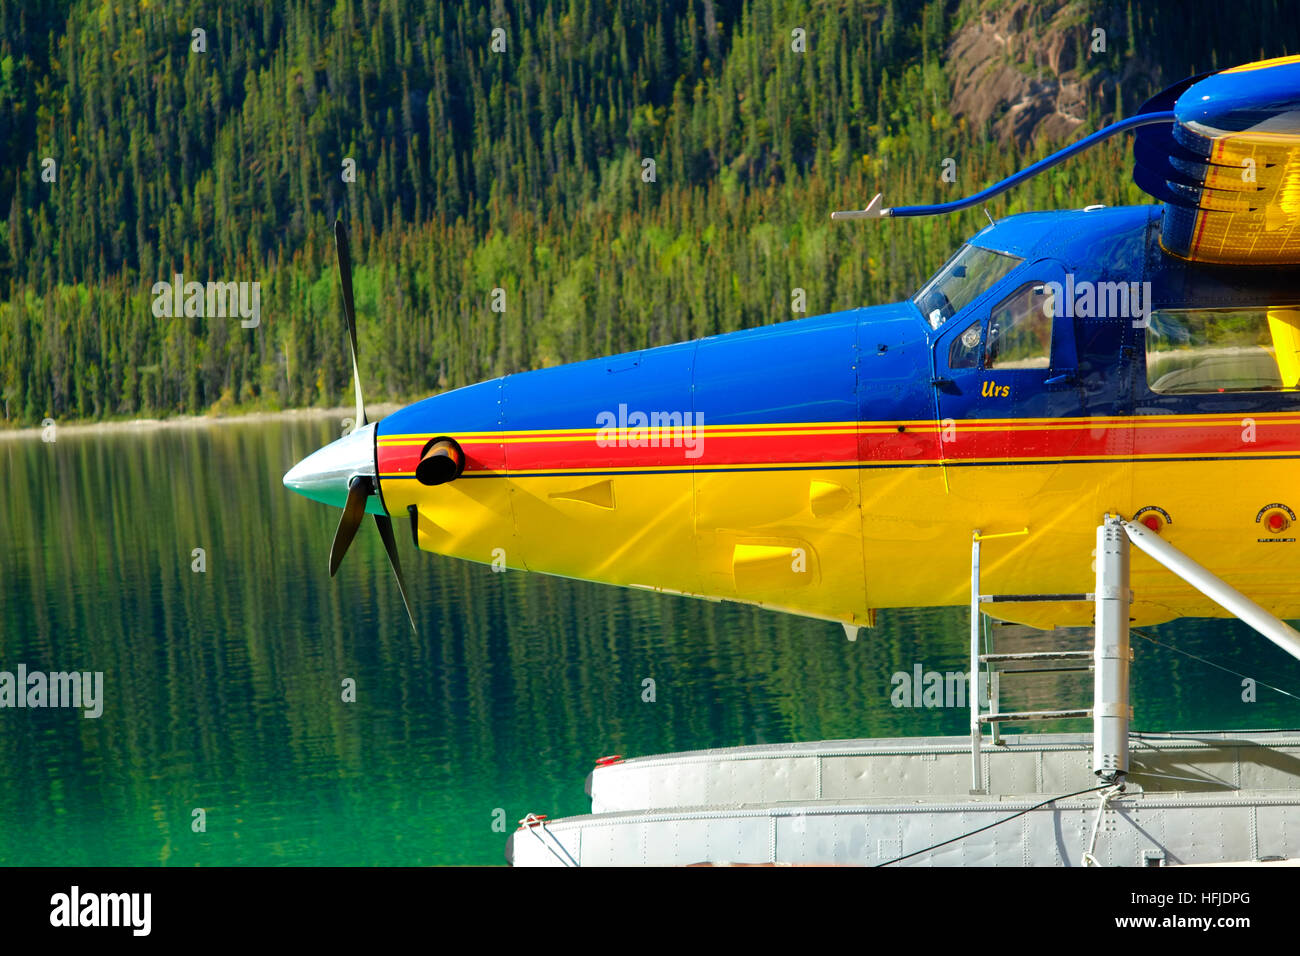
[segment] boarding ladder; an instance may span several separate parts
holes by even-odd
[[[970,661],[971,674],[970,717],[972,768],[971,795],[987,793],[983,777],[982,747],[985,723],[991,726],[991,743],[1001,745],[1000,728],[1003,723],[1067,719],[1084,719],[1094,717],[1093,708],[1004,711],[1001,706],[1001,677],[1006,676],[1050,672],[1093,671],[1095,650],[1064,650],[1015,653],[995,653],[990,641],[981,649],[983,605],[1001,603],[1094,602],[1095,593],[987,594],[981,591],[981,544],[986,540],[1024,536],[1029,533],[1026,528],[1019,531],[990,534],[975,530],[972,537]],[[979,675],[982,669],[988,674],[985,695],[979,693]],[[982,709],[981,696],[986,696],[988,711]]]

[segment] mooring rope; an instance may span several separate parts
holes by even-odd
[[[1028,813],[1046,806],[1057,801],[1069,799],[1112,787],[1112,785],[1108,783],[1072,793],[1053,797],[994,822],[935,844],[878,864],[876,866],[887,866],[942,847],[954,842],[962,840],[1016,819]]]
[[[1094,854],[1102,820],[1110,799],[1118,793],[1123,792],[1124,787],[1121,783],[1109,787],[1102,792],[1093,827],[1088,847],[1082,858],[1084,867],[1098,867],[1102,865],[1097,859]]]
[[[1300,700],[1300,694],[1293,693],[1243,673],[1238,672],[1212,661],[1157,640],[1135,629],[1131,629],[1130,633],[1142,639],[1235,676],[1252,681],[1276,692],[1295,699]]]

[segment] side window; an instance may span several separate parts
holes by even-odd
[[[1152,391],[1162,394],[1186,394],[1273,390],[1295,390],[1300,387],[1300,306],[1260,306],[1247,308],[1162,310],[1152,312],[1146,334],[1147,382]]]
[[[982,321],[976,320],[960,333],[953,341],[949,351],[948,368],[953,369],[979,368],[983,342],[983,330]]]
[[[1040,282],[1031,282],[1020,287],[991,309],[985,361],[985,367],[989,369],[1047,369],[1050,365],[1052,324],[1055,311],[1054,295],[1049,287]]]

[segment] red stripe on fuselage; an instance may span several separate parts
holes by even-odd
[[[867,432],[856,435],[849,430],[747,436],[701,433],[689,439],[664,439],[660,445],[631,437],[602,444],[590,435],[572,440],[526,440],[526,434],[513,433],[509,442],[462,441],[466,457],[465,473],[563,472],[573,470],[611,470],[748,467],[770,464],[863,463],[924,463],[1053,459],[1300,454],[1300,417],[1269,421],[1263,414],[1257,422],[1249,418],[1166,423],[1155,417],[1121,424],[1112,419],[1080,419],[1036,423],[959,421],[946,430],[935,424],[892,426],[887,423],[862,423]],[[388,476],[412,475],[419,460],[422,442],[379,446],[379,472]],[[754,424],[753,430],[774,430],[782,426]]]

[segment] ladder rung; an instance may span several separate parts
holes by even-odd
[[[1017,661],[1034,662],[1061,660],[1069,660],[1092,659],[1095,653],[1090,650],[1079,650],[1075,651],[1061,651],[987,654],[978,656],[981,663],[1015,662]]]
[[[1006,676],[1022,674],[1036,674],[1051,673],[1055,674],[1076,673],[1085,673],[1090,672],[1094,669],[1092,665],[1080,666],[1028,668],[1020,668],[996,671],[1001,676]]]
[[[1031,711],[1010,713],[989,713],[980,715],[980,721],[994,723],[998,722],[1078,718],[1092,717],[1092,709],[1088,709]]]
[[[979,594],[979,603],[1054,602],[1074,602],[1095,601],[1095,593],[1057,593],[1055,594]]]

